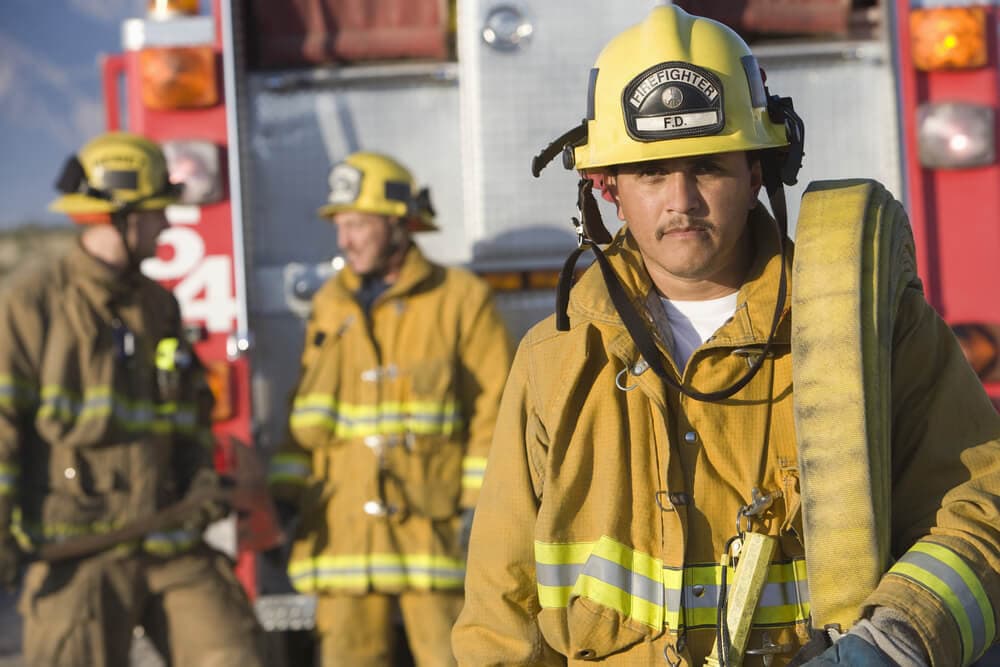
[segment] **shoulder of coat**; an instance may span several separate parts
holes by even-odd
[[[485,297],[491,293],[491,288],[481,277],[469,270],[461,267],[440,267],[435,265],[435,268],[442,271],[447,282],[452,285],[455,289],[460,290],[468,297]]]
[[[34,306],[41,309],[50,301],[52,296],[60,293],[66,288],[68,281],[68,272],[65,267],[64,258],[61,257],[52,262],[32,265],[23,270],[17,271],[5,278],[0,293],[0,300],[5,311]]]

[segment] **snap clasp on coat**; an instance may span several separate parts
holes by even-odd
[[[77,472],[74,468],[70,467],[65,469],[63,474],[65,478],[71,480],[75,479],[77,475]]]
[[[401,375],[400,370],[394,363],[386,366],[369,369],[362,371],[360,375],[362,381],[369,382],[376,382],[383,378],[390,379],[395,379]]]
[[[695,597],[700,598],[704,596],[705,590],[705,586],[698,584],[692,587],[692,591]]]
[[[574,656],[576,659],[587,660],[591,660],[596,658],[596,652],[592,649],[582,649],[575,652]]]
[[[369,435],[364,437],[364,445],[372,449],[380,448],[384,444],[384,440],[383,436],[379,435]]]
[[[686,443],[692,444],[697,443],[698,439],[698,434],[694,431],[689,431],[684,434],[684,439]]]
[[[396,508],[377,500],[370,500],[365,503],[363,507],[365,514],[375,517],[383,517],[390,516],[396,513]]]

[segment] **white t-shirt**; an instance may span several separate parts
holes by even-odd
[[[684,368],[692,353],[721,327],[735,313],[738,294],[734,293],[723,297],[701,301],[686,301],[672,300],[661,297],[674,340],[674,359],[680,369]]]

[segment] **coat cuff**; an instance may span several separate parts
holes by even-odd
[[[936,542],[922,540],[905,553],[886,574],[876,590],[865,602],[865,607],[880,606],[890,607],[902,614],[921,637],[932,665],[969,665],[991,646],[996,636],[996,617],[986,590],[971,564],[952,549]]]
[[[462,463],[462,490],[460,503],[461,509],[467,509],[474,508],[478,500],[479,494],[484,478],[487,462],[487,457],[465,456]]]

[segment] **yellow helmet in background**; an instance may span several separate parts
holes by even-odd
[[[56,185],[62,195],[50,204],[50,210],[66,213],[78,222],[109,222],[112,215],[132,210],[159,210],[175,202],[180,194],[181,186],[170,182],[166,159],[159,145],[141,136],[125,132],[110,132],[97,137],[82,147],[78,154],[68,160]]]
[[[385,155],[372,152],[355,152],[333,167],[329,176],[330,193],[327,204],[318,209],[318,216],[329,218],[343,211],[357,211],[396,218],[403,220],[409,230],[415,232],[436,230],[434,223],[434,212],[427,187],[417,191],[411,172],[395,160]]]
[[[581,170],[650,160],[781,147],[789,144],[784,123],[772,121],[768,113],[768,100],[759,66],[746,44],[736,32],[719,22],[691,15],[672,5],[655,7],[643,22],[619,34],[602,50],[591,73],[586,142],[573,147],[573,167]]]

